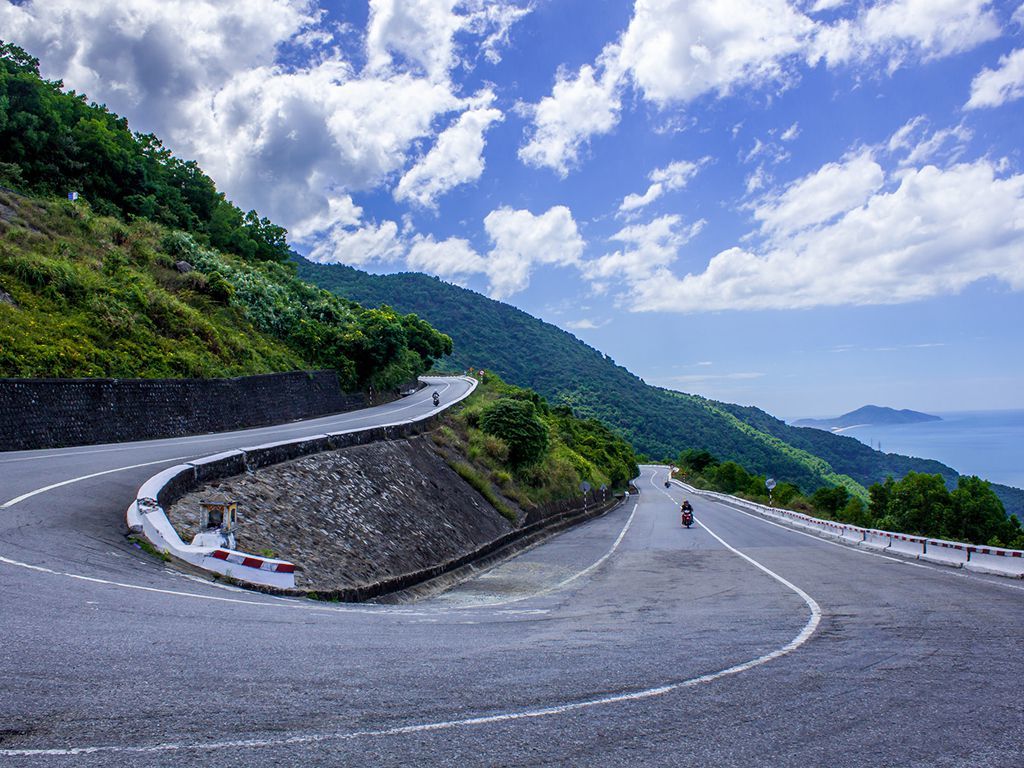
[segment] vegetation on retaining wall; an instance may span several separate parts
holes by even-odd
[[[480,386],[465,403],[444,415],[439,429],[432,433],[433,440],[452,467],[508,517],[514,508],[523,511],[579,496],[581,483],[585,482],[595,489],[606,486],[609,494],[625,489],[629,481],[639,473],[635,454],[628,443],[597,420],[576,418],[566,406],[552,407],[534,391],[507,384],[493,374],[482,372]]]

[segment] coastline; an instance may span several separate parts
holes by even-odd
[[[843,428],[842,433],[878,450],[941,461],[964,475],[976,475],[991,482],[1024,489],[1024,408],[986,411],[960,411],[936,413],[943,420],[897,425],[860,425]]]

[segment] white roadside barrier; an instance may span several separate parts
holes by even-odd
[[[955,567],[961,567],[968,561],[970,545],[962,543],[952,542],[928,538],[925,543],[926,549],[922,554],[918,555],[918,559],[924,561],[942,565],[947,565]]]
[[[846,541],[855,544],[864,540],[865,530],[855,526],[845,525],[841,538]]]
[[[915,557],[919,555],[924,554],[927,540],[923,538],[910,536],[901,534],[893,534],[889,537],[891,542],[890,547],[893,552]]]
[[[984,573],[999,575],[1012,575],[1018,578],[1024,578],[1024,552],[990,547],[971,547],[969,553],[969,560],[962,566],[966,569]]]
[[[187,544],[183,542],[166,516],[165,509],[186,493],[209,481],[236,475],[265,466],[320,452],[381,440],[409,436],[437,415],[437,408],[428,413],[402,421],[366,428],[340,431],[218,453],[166,469],[147,480],[136,493],[136,500],[127,508],[126,519],[129,530],[141,534],[159,551],[201,568],[252,584],[288,589],[294,587],[295,563],[249,554],[221,547]],[[444,410],[466,398],[475,390],[478,382],[470,377],[456,377],[471,384],[464,394],[445,403]]]
[[[865,530],[863,538],[860,546],[867,548],[878,550],[885,550],[889,548],[891,543],[891,536],[886,532],[874,530]]]
[[[794,511],[768,506],[725,494],[698,489],[673,478],[674,483],[693,493],[720,500],[818,535],[839,539],[850,544],[891,554],[941,565],[1014,578],[1024,578],[1024,551],[955,542],[864,528],[815,518]]]

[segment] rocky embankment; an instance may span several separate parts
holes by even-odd
[[[447,465],[425,438],[380,442],[311,456],[212,483],[181,498],[167,514],[184,541],[190,541],[199,528],[199,501],[217,492],[238,501],[238,548],[242,551],[285,559],[297,564],[296,585],[300,589],[325,591],[363,585],[431,566],[469,552],[512,530],[512,525]]]

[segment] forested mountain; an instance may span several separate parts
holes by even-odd
[[[420,273],[405,273],[377,276],[343,265],[319,265],[300,259],[297,273],[304,279],[368,306],[390,305],[400,312],[413,312],[452,337],[455,351],[445,364],[460,369],[472,367],[494,370],[509,382],[534,389],[555,404],[567,404],[581,415],[596,417],[618,430],[642,453],[653,459],[671,459],[687,448],[704,449],[723,460],[735,461],[752,471],[796,484],[806,491],[838,483],[857,493],[891,475],[899,479],[911,471],[940,475],[953,484],[959,473],[939,462],[876,451],[857,440],[816,429],[792,427],[757,408],[736,406],[648,385],[611,359],[568,333],[511,306]],[[1024,511],[1024,492],[994,485],[1010,512]]]
[[[941,417],[906,409],[897,410],[892,408],[867,405],[837,417],[828,419],[801,419],[794,422],[794,426],[801,426],[814,427],[820,429],[833,429],[867,425],[883,425],[912,424],[925,422],[942,421]]]

